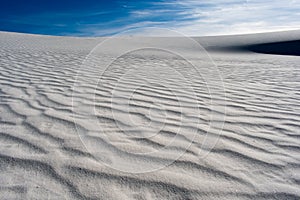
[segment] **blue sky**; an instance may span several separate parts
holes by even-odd
[[[136,28],[154,27],[165,28],[177,31],[183,34],[192,36],[215,35],[238,34],[273,31],[300,29],[300,0],[194,0],[133,0],[129,1],[121,0],[86,0],[82,1],[68,0],[9,0],[7,1],[2,1],[0,7],[0,30],[7,31],[41,34],[54,35],[89,36],[106,36],[116,34],[120,32]]]

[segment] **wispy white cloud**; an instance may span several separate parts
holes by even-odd
[[[300,29],[300,23],[299,19],[300,11],[300,0],[290,0],[286,1],[278,0],[267,0],[263,1],[257,0],[177,0],[173,1],[168,1],[152,2],[156,9],[154,10],[148,9],[132,10],[129,17],[131,20],[138,19],[143,19],[148,22],[149,27],[150,26],[156,25],[160,27],[172,29],[187,35],[191,35],[195,36],[202,35],[212,35],[235,34],[251,33],[272,31]],[[144,21],[139,22],[125,28],[137,28],[135,27]],[[166,22],[161,25],[160,21]],[[165,19],[167,15],[167,21]]]
[[[123,26],[114,27],[110,28],[98,28],[105,26],[102,24],[94,24],[93,26],[89,26],[80,29],[80,34],[76,34],[82,36],[101,36],[120,35],[135,35],[140,34],[143,29],[143,28],[152,27],[161,27],[165,26],[165,22],[141,21],[143,22],[138,22],[130,24]]]

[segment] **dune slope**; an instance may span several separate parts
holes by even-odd
[[[197,73],[188,61],[177,55],[151,49],[146,49],[125,54],[117,59],[104,71],[100,63],[82,68],[82,63],[90,52],[104,38],[78,38],[41,36],[0,32],[0,199],[263,199],[300,199],[300,58],[296,56],[259,54],[261,53],[294,54],[282,52],[283,46],[290,43],[262,43],[261,35],[242,38],[239,43],[248,46],[254,45],[255,53],[237,49],[233,51],[210,51],[209,55],[213,62],[193,58],[199,53],[182,43],[182,47],[188,54],[191,61],[202,64]],[[220,85],[214,85],[215,77],[201,77],[213,63],[222,79],[222,90],[217,89]],[[216,39],[197,39],[204,47],[234,45],[226,43],[226,39],[221,37]],[[180,42],[175,38],[163,39],[134,40],[132,44],[141,41],[162,43],[167,41]],[[132,168],[143,173],[135,173],[129,172]],[[117,51],[120,47],[116,44],[112,51]],[[99,55],[109,60],[111,55]],[[211,90],[207,87],[208,81],[211,85]]]

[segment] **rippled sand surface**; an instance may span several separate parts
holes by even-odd
[[[126,38],[128,45],[144,43],[149,45],[152,41],[157,44],[168,43],[178,44],[189,57],[185,58],[173,52],[149,48],[128,52],[117,57],[114,53],[122,48],[120,41],[114,42],[108,54],[95,51],[91,58],[91,50],[104,38],[82,38],[39,36],[1,32],[0,37],[0,199],[265,199],[300,199],[300,56],[294,56],[256,53],[236,48],[234,51],[215,48],[207,54],[176,39],[142,39]],[[200,39],[200,43],[205,47],[213,46]],[[226,46],[226,39],[220,40]],[[251,44],[255,40],[252,35]],[[104,61],[110,65],[102,65]]]

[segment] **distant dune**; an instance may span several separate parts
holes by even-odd
[[[280,32],[260,34],[241,35],[235,36],[212,37],[196,38],[201,44],[207,48],[207,50],[228,52],[247,52],[247,51],[251,52],[267,54],[288,55],[292,55],[299,56],[300,48],[300,40],[299,42],[300,35],[300,31],[289,31],[287,32]]]
[[[196,199],[300,199],[300,63],[299,51],[300,31],[232,36],[183,38],[141,37],[119,38],[105,43],[95,50],[96,45],[108,38],[91,38],[59,37],[0,32],[0,199]]]

